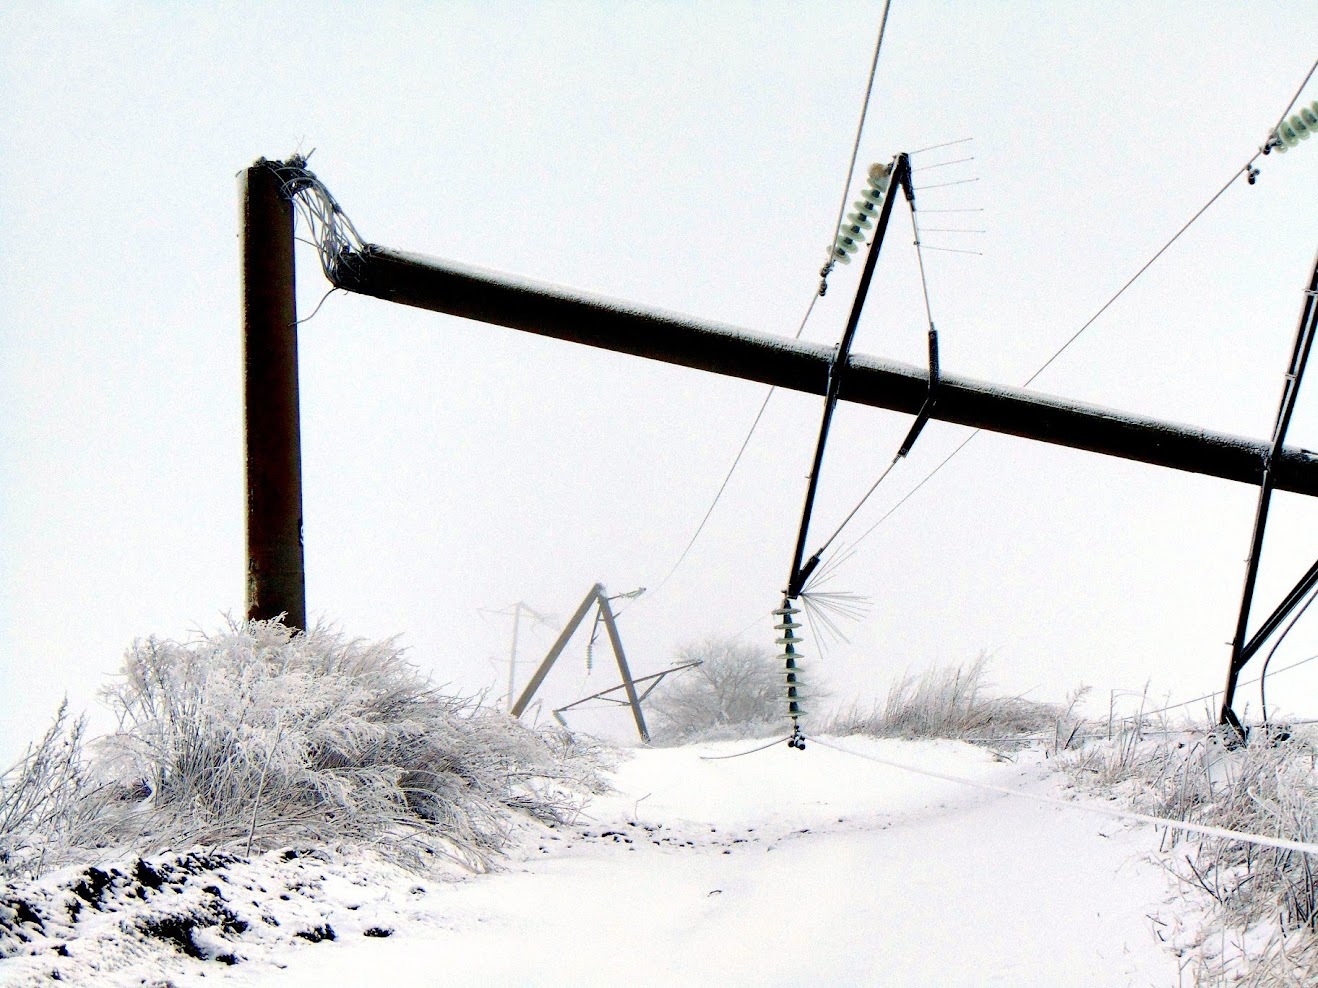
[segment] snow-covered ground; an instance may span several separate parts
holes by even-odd
[[[291,988],[332,985],[635,985],[1172,986],[1181,983],[1171,941],[1179,903],[1162,868],[1147,858],[1158,846],[1153,830],[913,774],[813,743],[802,753],[780,744],[739,759],[703,760],[755,747],[732,742],[636,752],[611,773],[616,792],[598,798],[572,827],[528,827],[500,871],[486,875],[418,877],[358,853],[270,855],[166,873],[163,858],[152,863],[164,880],[144,885],[135,859],[102,867],[109,885],[74,871],[51,876],[41,883],[43,924],[18,924],[33,937],[20,955],[0,963],[0,984],[44,984],[55,970],[64,983],[107,985],[232,985]],[[1066,784],[1036,752],[1005,759],[961,743],[882,741],[851,737],[834,743],[893,761],[1040,794],[1056,794]],[[198,927],[169,920],[189,912],[204,919]]]

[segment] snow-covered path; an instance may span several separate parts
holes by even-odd
[[[282,970],[257,963],[212,972],[206,982],[289,988],[334,985],[982,985],[1178,985],[1177,961],[1156,936],[1153,916],[1171,909],[1165,873],[1140,858],[1157,844],[1149,828],[1128,830],[1113,821],[917,776],[813,744],[804,754],[782,747],[727,761],[701,761],[698,755],[727,754],[751,745],[721,744],[638,752],[615,772],[617,792],[592,804],[589,820],[536,841],[505,872],[427,888],[426,921],[387,939],[349,939],[304,946],[278,957]],[[921,767],[1045,793],[1056,791],[1061,781],[1028,753],[1013,765],[965,745],[847,739],[842,745]]]

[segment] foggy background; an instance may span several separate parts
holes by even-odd
[[[243,497],[236,174],[256,158],[304,153],[366,239],[790,337],[811,299],[835,222],[882,3],[828,4],[147,4],[6,4],[0,15],[0,757],[7,764],[48,721],[63,694],[85,708],[135,637],[189,638],[243,612]],[[357,636],[400,636],[416,663],[456,690],[505,694],[512,617],[479,613],[521,602],[564,621],[597,579],[613,594],[659,585],[704,515],[763,398],[764,387],[335,292],[299,331],[308,613]],[[925,255],[944,372],[1019,386],[1263,144],[1311,63],[1312,5],[1297,2],[1021,5],[895,1],[857,164],[971,136],[973,142],[915,156],[916,168],[973,155],[974,161],[915,173],[917,184],[979,179],[917,194],[920,208],[984,208],[926,225],[987,232],[925,235],[926,244],[981,252]],[[898,675],[990,652],[997,687],[1046,701],[1087,683],[1104,712],[1113,688],[1175,702],[1222,688],[1257,489],[1016,439],[982,435],[870,537],[828,587],[868,595],[873,610],[813,665],[839,705],[873,702]],[[1036,390],[1261,439],[1268,436],[1314,256],[1318,141],[1261,160],[1257,185],[1240,180],[1034,384]],[[779,392],[698,544],[666,586],[622,606],[621,632],[637,675],[668,667],[682,643],[735,634],[771,645],[823,402]],[[926,323],[906,208],[899,202],[854,350],[924,364]],[[811,549],[845,514],[895,453],[910,417],[840,405],[824,464]],[[1255,608],[1265,615],[1318,554],[1315,504],[1277,495]],[[963,439],[967,430],[934,422],[849,529],[862,533]],[[603,634],[587,677],[582,636],[566,652],[547,704],[613,685]],[[860,265],[835,270],[804,337],[833,344],[845,325]],[[1268,699],[1286,713],[1318,715],[1318,662],[1276,678]],[[299,316],[307,317],[328,289],[310,248],[299,249]],[[1318,623],[1306,618],[1277,653],[1276,668],[1318,652]],[[1318,408],[1307,384],[1289,443],[1318,449]],[[555,635],[522,622],[523,678]],[[625,737],[627,712],[590,722]]]

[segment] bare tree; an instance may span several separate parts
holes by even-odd
[[[728,639],[710,638],[701,642],[681,647],[678,661],[702,663],[665,683],[648,704],[655,714],[656,735],[672,741],[689,740],[706,733],[733,737],[767,733],[784,728],[787,707],[785,677],[780,657],[766,647],[741,643]]]

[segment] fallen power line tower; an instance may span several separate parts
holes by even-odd
[[[816,395],[827,395],[834,370],[834,348],[760,333],[363,242],[320,181],[296,157],[286,162],[259,160],[241,174],[248,525],[248,616],[286,615],[290,625],[305,626],[293,245],[295,205],[304,209],[315,229],[324,272],[336,288],[414,307]],[[1293,379],[1273,439],[1264,442],[947,374],[938,374],[933,394],[928,369],[862,355],[847,355],[837,399],[1028,439],[1259,486],[1267,499],[1273,489],[1318,497],[1318,453],[1284,444],[1285,426],[1312,339],[1318,272],[1316,264],[1297,334]],[[1257,562],[1255,550],[1229,673],[1223,723],[1234,722],[1229,700],[1243,663],[1318,584],[1318,562],[1301,580],[1251,641],[1243,640]],[[1260,508],[1255,542],[1260,546],[1267,507]]]

